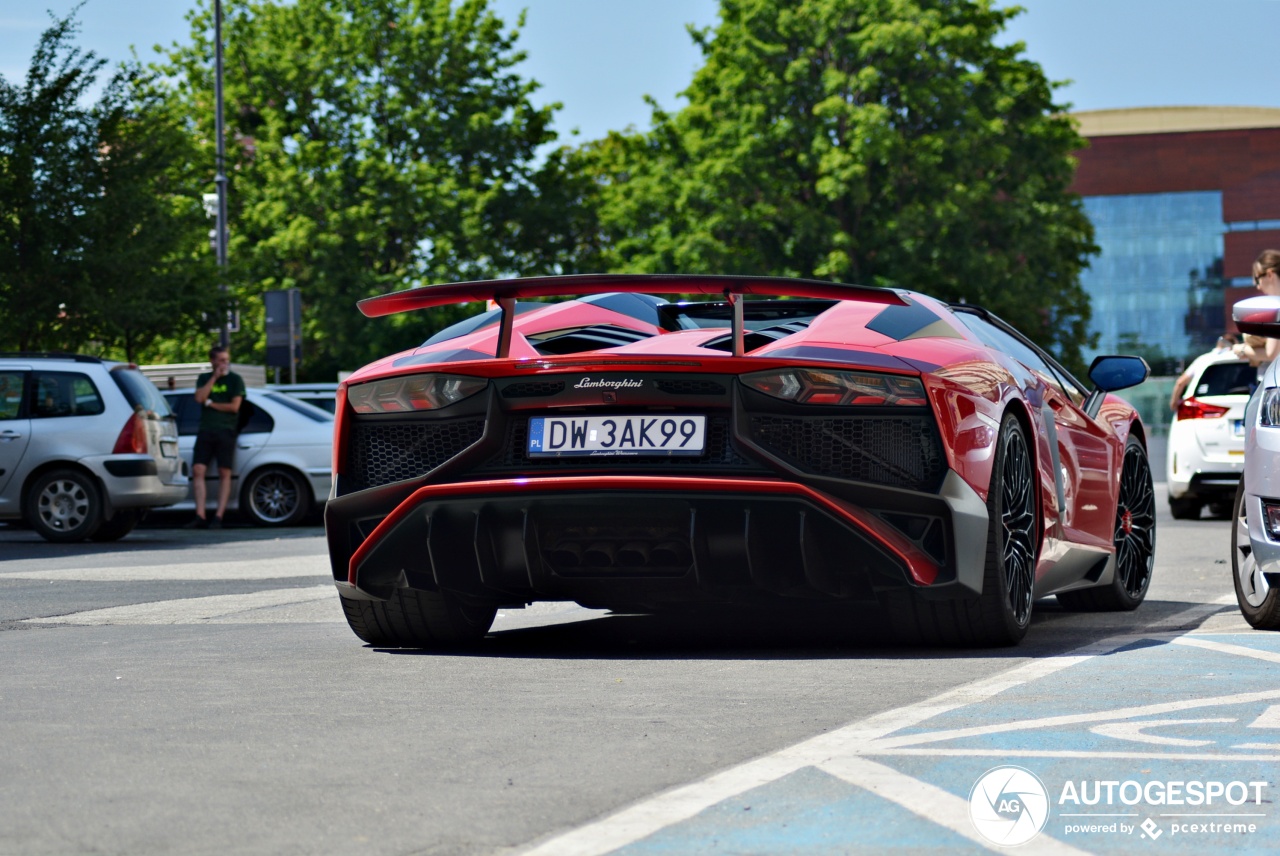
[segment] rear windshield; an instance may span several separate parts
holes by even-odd
[[[1195,396],[1240,395],[1251,395],[1257,384],[1257,368],[1246,362],[1224,362],[1206,366],[1193,393]]]
[[[153,412],[160,417],[166,417],[174,415],[167,400],[150,380],[138,370],[121,366],[112,370],[111,375],[132,407]]]
[[[325,410],[285,394],[273,392],[269,392],[265,395],[274,402],[315,422],[334,422],[334,416]]]

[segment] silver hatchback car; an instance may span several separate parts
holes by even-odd
[[[81,355],[0,353],[0,520],[23,520],[48,541],[67,542],[88,539],[114,541],[131,531],[148,508],[174,504],[187,494],[189,482],[179,452],[176,419],[159,390],[133,366]]]
[[[1266,367],[1258,386],[1249,400],[1244,417],[1245,445],[1243,474],[1235,497],[1232,533],[1232,565],[1234,588],[1242,615],[1252,626],[1259,629],[1280,630],[1280,359]],[[1234,304],[1233,315],[1236,325],[1244,333],[1280,339],[1280,296],[1261,296],[1246,299]]]

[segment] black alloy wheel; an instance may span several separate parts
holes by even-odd
[[[997,439],[987,503],[988,535],[981,595],[965,600],[927,600],[908,588],[890,589],[880,593],[897,637],[905,642],[964,647],[990,647],[1016,644],[1025,636],[1031,618],[1039,540],[1035,469],[1025,429],[1014,412],[1005,414]]]
[[[1024,434],[1017,420],[1007,416],[1000,440],[1000,450],[997,460],[1001,461],[1000,484],[1000,552],[1008,609],[1013,622],[1025,632],[1031,616],[1038,539],[1036,521],[1034,469]]]
[[[1136,609],[1144,600],[1152,578],[1156,539],[1156,502],[1151,470],[1145,449],[1136,437],[1130,436],[1127,442],[1122,467],[1113,533],[1115,552],[1115,573],[1113,581],[1108,585],[1058,594],[1058,600],[1064,608],[1075,611],[1126,611]]]

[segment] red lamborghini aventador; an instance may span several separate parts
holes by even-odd
[[[442,330],[411,351],[387,357],[356,372],[339,388],[332,499],[324,512],[332,569],[345,614],[357,637],[380,647],[443,647],[477,641],[489,630],[497,608],[553,599],[629,611],[771,603],[875,605],[902,639],[964,646],[1012,644],[1024,637],[1035,599],[1053,595],[1069,610],[1130,610],[1141,604],[1150,583],[1155,545],[1155,505],[1143,426],[1134,408],[1109,392],[1140,384],[1149,371],[1140,357],[1106,356],[1094,360],[1088,389],[1017,331],[977,306],[947,304],[919,293],[787,278],[661,275],[584,275],[428,286],[364,300],[359,307],[369,317],[466,301],[495,301],[499,307]]]

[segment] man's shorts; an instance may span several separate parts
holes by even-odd
[[[211,431],[207,430],[198,432],[194,447],[193,458],[193,464],[207,466],[211,461],[216,460],[220,471],[230,472],[232,468],[237,441],[236,431],[227,429]]]

